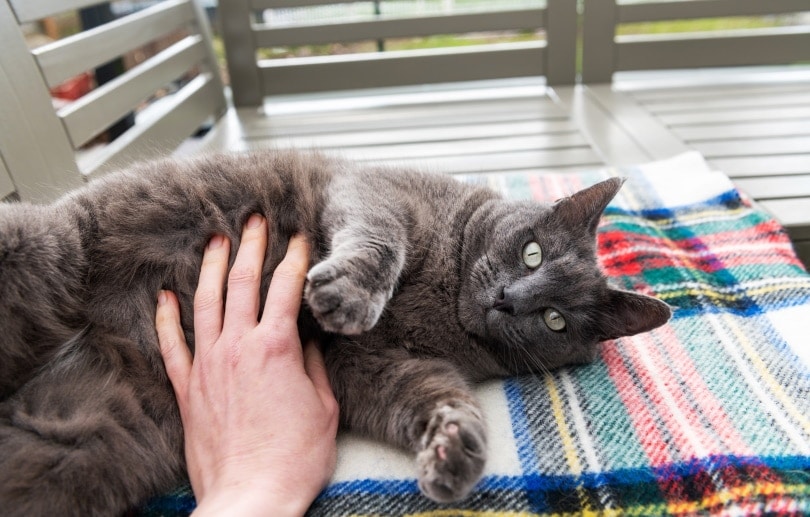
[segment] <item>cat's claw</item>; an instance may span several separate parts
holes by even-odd
[[[421,491],[430,498],[438,502],[450,502],[457,501],[467,496],[480,478],[486,459],[486,436],[484,426],[476,410],[467,411],[463,408],[458,409],[448,406],[443,406],[435,411],[422,438],[423,449],[417,454],[418,481]]]
[[[305,298],[316,319],[325,330],[346,335],[356,335],[373,328],[380,316],[391,294],[377,292],[370,292],[361,286],[345,270],[327,260],[314,266],[307,275],[307,285],[305,291]]]

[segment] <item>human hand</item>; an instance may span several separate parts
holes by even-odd
[[[255,214],[247,222],[233,267],[228,275],[229,241],[222,236],[213,237],[206,248],[194,301],[195,353],[193,360],[182,333],[177,298],[167,290],[159,294],[156,322],[161,352],[178,401],[185,434],[185,453],[191,485],[198,502],[196,514],[246,514],[301,515],[330,478],[335,468],[338,407],[329,384],[321,352],[311,343],[302,348],[296,324],[308,262],[308,245],[303,237],[291,238],[286,256],[274,272],[261,321],[257,321],[259,309],[260,274],[267,243],[267,222]],[[223,285],[228,278],[228,300],[223,303]]]

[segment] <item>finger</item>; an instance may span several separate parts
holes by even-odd
[[[262,267],[267,246],[267,231],[265,219],[257,214],[253,214],[246,223],[235,261],[228,276],[228,300],[225,307],[225,325],[233,325],[237,328],[242,328],[249,324],[251,329],[256,325],[259,308],[259,293]]]
[[[285,257],[275,270],[272,277],[268,292],[267,301],[262,319],[262,323],[277,327],[284,322],[291,322],[295,324],[301,305],[303,289],[309,262],[309,245],[305,237],[301,235],[295,235],[290,239]]]
[[[323,355],[315,342],[311,341],[305,344],[303,353],[304,355],[304,366],[307,374],[325,405],[334,403],[334,395],[328,377]]]
[[[197,289],[194,298],[194,316],[195,342],[197,353],[201,354],[205,353],[221,334],[223,322],[223,289],[228,270],[230,246],[229,240],[221,235],[215,235],[209,242],[204,252]]]
[[[169,291],[161,291],[158,297],[158,305],[156,313],[156,327],[160,351],[170,380],[174,389],[179,404],[184,404],[187,388],[192,362],[191,353],[186,343],[180,321],[179,304],[174,294]]]

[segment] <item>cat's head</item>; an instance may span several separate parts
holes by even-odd
[[[654,298],[609,287],[596,259],[596,230],[602,212],[621,187],[623,179],[611,178],[550,205],[525,202],[497,201],[482,209],[465,231],[463,275],[459,301],[459,317],[466,330],[485,342],[506,368],[515,373],[544,370],[567,364],[585,362],[595,359],[598,342],[648,331],[664,324],[671,315],[670,306]]]

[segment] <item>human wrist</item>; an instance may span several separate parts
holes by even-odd
[[[237,487],[209,492],[199,503],[193,513],[193,517],[226,516],[250,516],[301,517],[306,511],[312,500],[304,500],[300,494],[280,494],[266,487]]]

